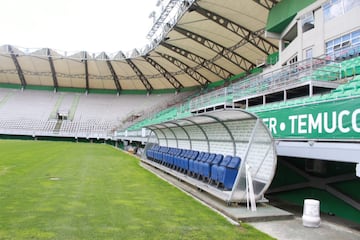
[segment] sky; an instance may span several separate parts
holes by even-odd
[[[150,13],[155,10],[159,11],[159,7],[156,7],[157,0],[1,0],[0,4],[1,8],[0,19],[0,45],[10,44],[17,47],[28,48],[50,48],[58,50],[72,52],[85,51],[96,53],[104,51],[109,53],[113,53],[120,50],[125,51],[135,48],[143,47],[147,41],[146,36],[150,29],[153,23],[153,19],[149,17]]]

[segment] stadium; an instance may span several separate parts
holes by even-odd
[[[360,141],[360,0],[223,0],[159,0],[149,16],[153,22],[147,34],[148,44],[126,51],[92,53],[87,51],[69,52],[46,48],[30,49],[9,44],[0,47],[0,239],[269,239],[282,237],[266,235],[246,222],[267,220],[282,220],[302,217],[305,199],[316,199],[320,204],[318,208],[321,219],[350,228],[345,235],[321,225],[330,235],[322,233],[324,238],[357,239],[360,227]],[[269,208],[286,212],[279,216],[260,215]],[[242,224],[233,226],[225,219]],[[300,233],[292,239],[303,239]]]

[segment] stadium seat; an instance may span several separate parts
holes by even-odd
[[[154,157],[155,161],[159,163],[160,164],[164,163],[163,162],[164,154],[168,152],[169,150],[169,148],[167,147],[162,146],[159,150],[155,152]]]
[[[237,175],[241,160],[239,157],[232,157],[229,163],[225,166],[219,166],[219,168],[217,170],[218,174],[217,178],[219,183],[222,184],[225,190],[231,190],[232,188]]]
[[[218,168],[222,166],[225,166],[231,161],[232,157],[233,156],[227,155],[220,163],[219,165],[213,165],[211,166],[210,183],[213,182],[217,184],[219,183],[218,178]]]
[[[181,159],[181,171],[185,173],[187,173],[189,169],[189,161],[192,160],[196,159],[199,153],[198,151],[190,150],[189,150],[187,154]]]
[[[189,173],[190,165],[190,161],[193,161],[197,159],[200,153],[199,151],[193,151],[193,153],[191,157],[188,161],[188,166],[187,170]]]
[[[195,162],[200,160],[204,156],[205,152],[200,152],[196,158],[194,159],[190,159],[189,162],[189,175],[193,176],[195,174],[194,171],[194,164]]]
[[[216,154],[214,158],[211,162],[207,161],[203,163],[202,162],[201,169],[201,173],[202,177],[206,180],[207,178],[209,181],[210,177],[211,171],[211,166],[214,165],[219,165],[220,163],[223,159],[223,155],[221,154]]]
[[[184,162],[183,164],[184,159],[185,159],[191,154],[191,150],[185,150],[184,154],[183,154],[175,159],[177,159],[177,164],[176,162],[177,169],[178,171],[182,171],[183,167]]]
[[[170,168],[172,168],[174,163],[174,157],[178,155],[182,152],[182,150],[177,148],[171,148],[171,149],[168,153],[164,154],[164,165]]]
[[[205,165],[210,164],[211,164],[214,159],[215,159],[216,155],[217,154],[211,153],[208,158],[204,161],[199,163],[198,173],[198,177],[203,179],[204,180],[205,180],[204,171],[204,169]]]
[[[169,161],[171,156],[172,156],[173,149],[171,147],[168,152],[164,153],[163,154],[163,161],[160,163],[163,164],[165,166],[167,166],[168,162]]]
[[[155,152],[157,152],[160,148],[160,146],[156,144],[154,145],[149,149],[147,150],[146,154],[148,158],[148,159],[153,160],[154,160],[154,156]]]
[[[152,147],[146,150],[146,157],[151,160],[151,159],[153,155],[153,148],[155,145],[152,146]]]
[[[200,170],[200,166],[201,162],[204,162],[209,158],[210,154],[211,153],[205,153],[202,158],[198,159],[196,159],[198,160],[194,162],[194,177],[199,177],[200,172],[199,168]]]
[[[183,150],[179,155],[175,156],[174,155],[173,161],[174,169],[178,171],[182,170],[181,169],[181,162],[183,157],[187,154],[188,154],[188,151],[190,150]]]

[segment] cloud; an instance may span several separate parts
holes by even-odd
[[[152,25],[152,19],[149,18],[149,14],[155,9],[157,0],[133,0],[129,1],[121,0],[104,0],[100,1],[90,0],[20,0],[2,0],[2,13],[0,16],[0,23],[1,39],[0,45],[7,44],[28,48],[40,48],[47,47],[64,51],[115,52],[121,50],[125,51],[137,47],[142,47],[146,42],[146,36]]]

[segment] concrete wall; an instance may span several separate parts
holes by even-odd
[[[317,2],[300,11],[298,14],[285,30],[280,35],[281,39],[283,39],[293,26],[297,23],[297,36],[284,50],[283,45],[283,40],[280,44],[279,65],[283,65],[296,55],[298,56],[298,61],[306,60],[306,50],[312,48],[313,53],[313,57],[323,56],[325,53],[325,42],[354,31],[360,28],[360,7],[356,7],[343,15],[336,17],[325,22],[323,13],[322,4],[326,1],[317,1]],[[314,28],[303,33],[301,21],[301,16],[312,11],[314,12]]]
[[[350,11],[346,13],[346,15],[339,16],[328,21],[324,24],[324,37],[325,41],[327,41],[338,37],[347,33],[351,32],[360,28],[360,7],[356,7]]]

